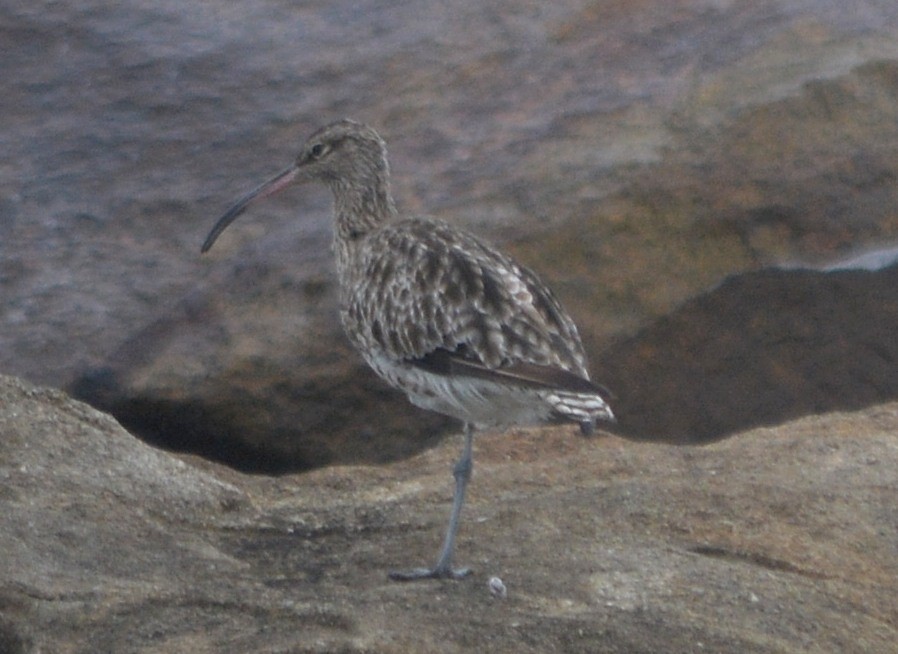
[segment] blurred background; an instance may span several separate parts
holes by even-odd
[[[0,12],[0,372],[64,389],[113,414],[127,427],[152,442],[209,456],[246,470],[281,472],[343,461],[384,461],[418,451],[455,427],[444,419],[415,409],[371,374],[340,332],[330,241],[330,198],[325,188],[301,187],[252,209],[203,257],[198,249],[212,224],[234,199],[289,163],[310,131],[336,118],[352,117],[376,127],[389,144],[399,210],[442,217],[494,241],[541,275],[576,319],[591,357],[593,378],[614,390],[622,435],[694,444],[805,413],[857,407],[898,397],[898,280],[895,266],[898,229],[898,4],[891,0],[651,0],[440,2],[274,0],[182,2],[133,0],[30,3],[6,0]]]

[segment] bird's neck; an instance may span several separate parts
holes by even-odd
[[[335,221],[334,232],[334,250],[336,255],[337,271],[341,279],[345,280],[354,269],[352,263],[367,235],[382,225],[395,219],[398,215],[390,190],[388,182],[376,178],[371,184],[340,185],[339,181],[333,183]]]
[[[381,178],[368,183],[347,185],[337,181],[333,183],[336,239],[350,241],[357,240],[380,225],[396,218],[397,212],[390,190],[389,183]]]

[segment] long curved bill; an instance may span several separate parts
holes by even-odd
[[[255,201],[271,196],[285,189],[295,181],[300,170],[294,165],[279,173],[242,197],[217,221],[202,245],[201,253],[205,253],[210,249],[221,233]]]

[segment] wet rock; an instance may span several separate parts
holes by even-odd
[[[475,474],[460,534],[457,558],[476,570],[465,582],[389,583],[386,570],[430,561],[441,537],[451,497],[451,466],[459,443],[445,443],[409,460],[382,466],[337,466],[277,478],[247,475],[192,457],[176,457],[130,436],[114,420],[57,392],[0,376],[0,552],[0,642],[12,653],[166,651],[453,652],[481,648],[485,641],[499,651],[690,652],[889,651],[898,637],[894,616],[898,512],[893,497],[898,478],[898,405],[892,403],[853,413],[833,413],[739,434],[721,443],[696,448],[623,441],[613,436],[585,439],[568,429],[483,434],[475,446]],[[487,582],[501,577],[507,597],[495,598]]]

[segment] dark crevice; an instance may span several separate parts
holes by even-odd
[[[405,399],[383,387],[376,389],[341,389],[332,399],[327,391],[308,392],[291,385],[277,384],[270,387],[267,406],[264,399],[248,404],[232,397],[223,397],[214,402],[198,398],[171,399],[138,395],[127,397],[121,392],[126,385],[109,369],[84,374],[69,390],[74,397],[112,415],[131,433],[152,445],[169,451],[193,454],[221,463],[245,473],[286,474],[304,471],[336,463],[383,463],[409,457],[435,444],[456,425],[450,419],[411,408]],[[418,422],[409,420],[394,430],[377,431],[377,426],[393,418],[397,406],[409,414],[421,416]],[[369,418],[374,407],[383,413],[380,423]],[[231,395],[240,395],[241,388],[234,388]],[[365,403],[358,396],[371,398]],[[350,397],[344,404],[339,397]]]
[[[723,547],[707,545],[700,545],[689,548],[689,551],[703,556],[746,563],[762,567],[770,570],[795,574],[814,579],[829,579],[827,575],[814,571],[806,570],[787,561],[773,558],[763,554],[738,550],[731,550]]]

